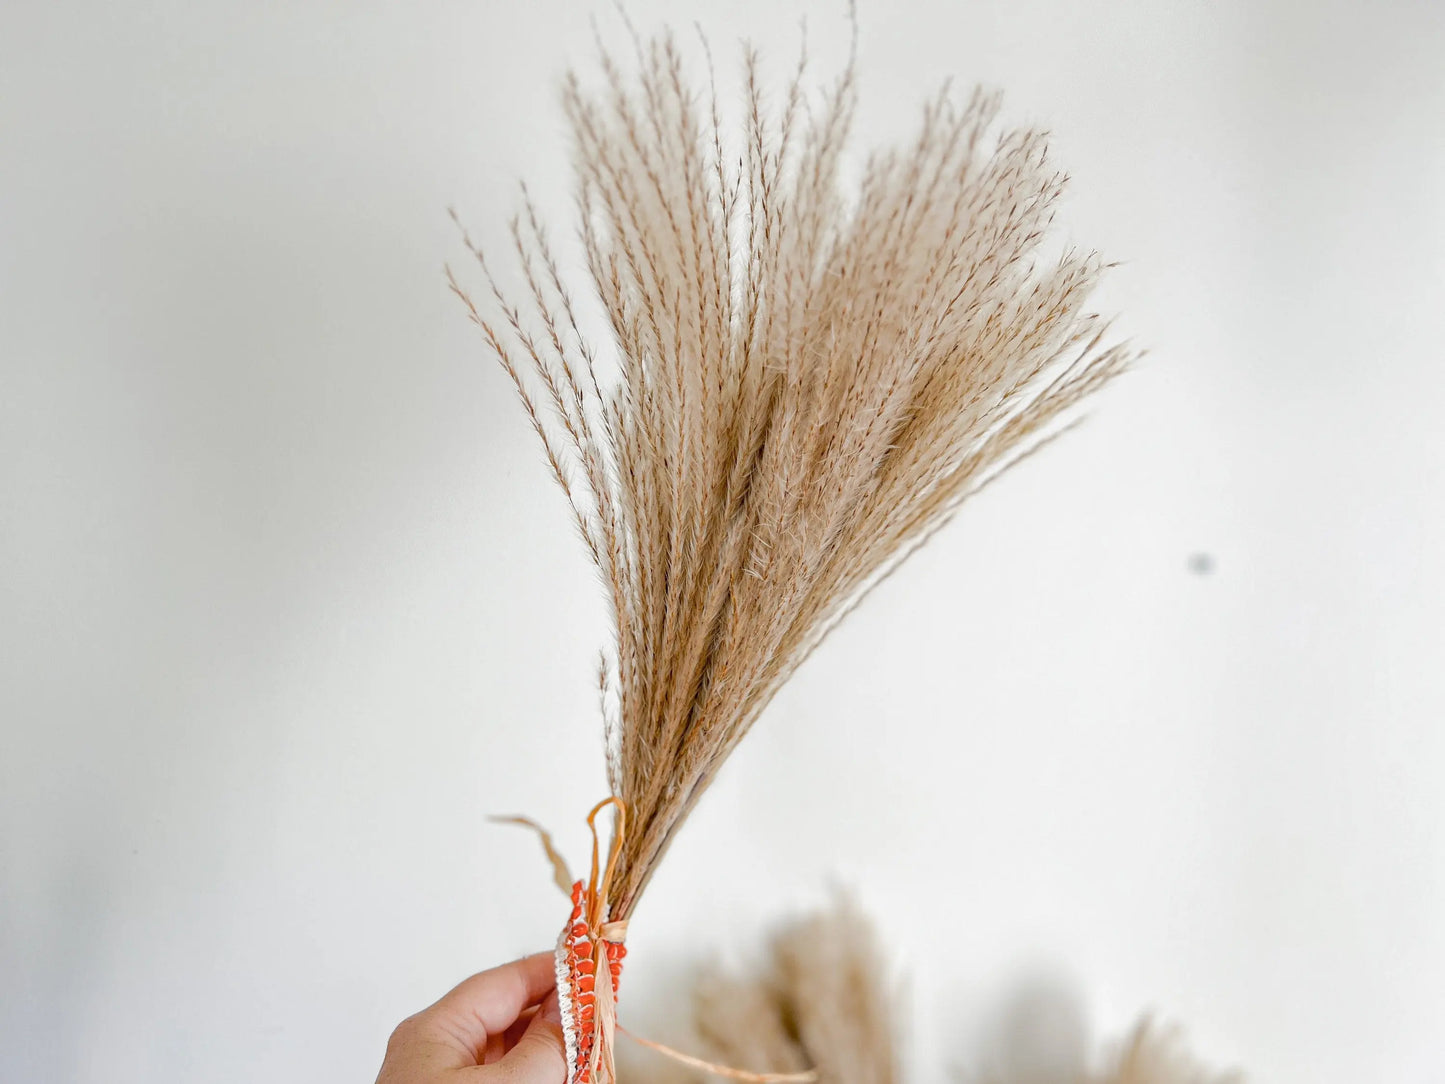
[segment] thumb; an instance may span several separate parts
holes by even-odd
[[[514,1084],[562,1084],[567,1078],[565,1048],[558,997],[554,989],[543,1001],[521,1037],[509,1052],[498,1062],[487,1068],[501,1070]]]

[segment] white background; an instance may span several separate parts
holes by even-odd
[[[602,633],[598,592],[516,403],[441,278],[460,253],[447,205],[495,248],[526,178],[553,222],[569,223],[567,143],[555,90],[568,62],[592,69],[590,14],[618,42],[617,18],[604,3],[464,3],[7,3],[0,19],[0,713],[0,1079],[10,1082],[370,1081],[390,1026],[470,971],[549,943],[563,911],[532,839],[484,823],[486,813],[526,811],[553,825],[580,865],[583,811],[603,792],[592,663]],[[681,837],[633,923],[628,1012],[642,1030],[669,1032],[664,1004],[700,955],[755,941],[769,920],[824,899],[830,878],[858,887],[908,981],[906,1017],[919,1082],[983,1057],[1010,1000],[1037,984],[1074,990],[1098,1035],[1116,1034],[1149,1007],[1184,1023],[1202,1054],[1277,1084],[1445,1081],[1445,365],[1445,5],[1286,2],[958,3],[863,3],[858,146],[909,134],[924,96],[946,77],[1005,88],[1008,118],[1047,124],[1074,183],[1062,220],[1067,236],[1124,262],[1100,300],[1151,356],[1097,403],[1087,426],[986,494],[853,617],[777,700]],[[784,78],[805,8],[820,79],[846,55],[844,4],[632,2],[640,26],[704,24],[725,75],[748,34]]]

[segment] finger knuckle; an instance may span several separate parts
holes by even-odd
[[[421,1014],[414,1014],[403,1020],[394,1028],[388,1041],[388,1049],[394,1049],[406,1045],[414,1040],[419,1034],[422,1028]]]

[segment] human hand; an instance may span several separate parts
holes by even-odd
[[[566,1077],[564,1045],[556,993],[553,955],[544,952],[477,974],[463,982],[432,1006],[403,1021],[392,1034],[376,1084],[562,1084]]]

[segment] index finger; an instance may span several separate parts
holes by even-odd
[[[484,1043],[486,1035],[501,1032],[514,1023],[525,1009],[538,1003],[555,985],[555,955],[549,952],[535,954],[475,975],[465,980],[434,1004],[426,1013],[438,1013],[472,1025],[481,1032],[480,1041]]]

